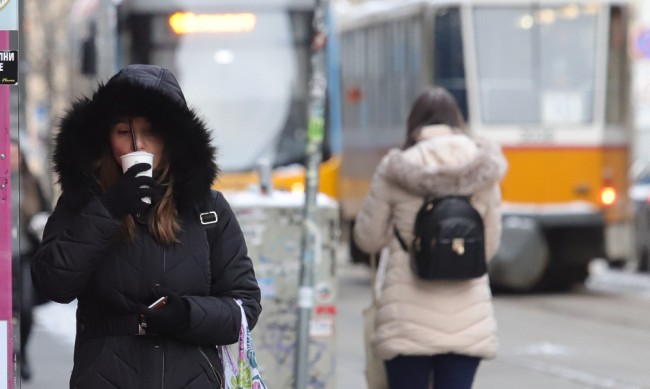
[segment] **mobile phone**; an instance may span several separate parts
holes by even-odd
[[[163,296],[158,299],[150,305],[147,307],[150,309],[160,310],[161,309],[167,304],[168,300],[167,296]]]

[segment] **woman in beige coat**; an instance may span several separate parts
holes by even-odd
[[[445,88],[435,87],[427,90],[417,98],[408,117],[406,141],[401,150],[391,150],[381,161],[374,174],[369,193],[357,218],[354,229],[354,238],[358,246],[366,252],[376,252],[388,245],[390,253],[378,309],[373,345],[375,354],[385,360],[390,388],[426,389],[430,387],[431,372],[435,389],[470,389],[481,358],[494,358],[497,348],[496,325],[488,276],[460,281],[426,281],[418,279],[411,269],[408,255],[401,247],[393,232],[394,225],[408,245],[412,241],[415,216],[425,197],[459,194],[472,196],[472,204],[483,217],[485,229],[486,258],[492,258],[498,249],[500,237],[500,196],[499,182],[506,170],[507,163],[498,145],[485,139],[472,139],[461,131],[463,121],[456,102]]]

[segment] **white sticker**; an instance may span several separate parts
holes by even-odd
[[[299,291],[298,302],[298,307],[301,308],[312,308],[313,306],[314,295],[314,291],[312,287],[300,287]]]
[[[315,318],[310,321],[310,327],[309,332],[311,337],[331,337],[334,333],[334,320],[331,318]]]

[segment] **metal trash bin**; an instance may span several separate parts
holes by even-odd
[[[303,230],[304,194],[275,191],[265,195],[255,191],[224,193],[238,219],[246,239],[250,256],[254,263],[257,279],[261,289],[263,311],[252,334],[261,375],[269,388],[292,388],[294,380],[294,359],[297,335],[297,306]],[[322,237],[322,249],[315,255],[314,294],[314,307],[310,318],[309,373],[308,388],[334,388],[336,384],[335,368],[336,364],[335,324],[337,305],[336,259],[341,236],[338,203],[326,195],[318,194],[317,201],[319,224]]]

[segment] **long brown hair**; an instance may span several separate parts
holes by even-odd
[[[406,123],[406,140],[402,147],[404,149],[411,147],[417,142],[422,127],[429,125],[444,124],[457,129],[463,130],[463,119],[462,114],[455,99],[448,90],[442,87],[437,86],[430,87],[420,94],[413,104]]]
[[[158,243],[165,244],[169,244],[178,242],[177,235],[180,230],[180,225],[177,219],[177,210],[173,194],[173,186],[174,180],[170,172],[169,160],[164,150],[154,175],[157,184],[166,188],[164,193],[160,201],[153,205],[154,209],[149,212],[148,225],[148,229]],[[121,168],[113,156],[109,146],[106,151],[97,164],[96,173],[97,179],[101,187],[104,192],[113,185],[114,185],[121,175]],[[135,223],[134,218],[130,215],[123,217],[123,227],[126,237],[131,240],[135,237]]]

